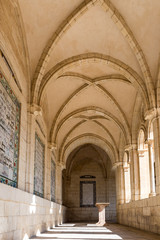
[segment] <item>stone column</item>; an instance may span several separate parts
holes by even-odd
[[[49,200],[51,200],[51,156],[53,148],[52,144],[49,142],[48,141],[46,154],[46,158],[45,163],[46,161],[45,168],[45,177],[44,192],[44,197]]]
[[[156,194],[160,195],[160,108],[154,108],[150,110],[148,110],[145,114],[145,120],[146,120],[150,121],[153,125],[154,143],[154,151],[155,163],[156,181]]]
[[[137,149],[137,145],[135,144],[131,144],[133,145],[127,146],[127,149],[129,153],[130,169],[130,174],[131,190],[131,199],[132,201],[139,200],[140,198],[140,180],[139,165],[139,161]]]
[[[119,204],[123,204],[124,203],[125,195],[124,177],[123,165],[122,162],[118,162],[115,164],[116,170],[116,184],[117,198],[117,202],[118,206]]]
[[[126,179],[126,175],[128,172],[129,167],[127,162],[124,162],[123,165],[123,169],[124,183],[124,203],[127,203],[128,202],[128,198],[127,191],[128,190],[126,186],[127,184]]]
[[[150,178],[150,192],[149,196],[151,197],[156,195],[155,191],[155,187],[154,172],[154,168],[153,153],[153,148],[152,150],[153,141],[154,140],[150,139],[147,141],[148,147],[149,162]]]
[[[157,118],[153,120],[153,124],[154,140],[154,149],[155,163],[156,179],[156,192],[159,196],[160,192],[160,117],[158,116]]]
[[[56,202],[60,204],[62,204],[62,166],[59,162],[56,166]]]
[[[33,193],[34,187],[34,158],[35,140],[35,128],[36,122],[35,124],[36,118],[40,114],[42,114],[41,109],[39,106],[35,105],[28,105],[27,114],[28,119],[27,124],[28,124],[27,135],[27,153],[26,170],[26,179],[25,190],[30,193]]]

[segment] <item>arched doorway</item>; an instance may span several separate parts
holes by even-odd
[[[68,207],[68,214],[67,214],[69,222],[76,221],[97,221],[98,217],[98,211],[94,204],[97,202],[110,202],[110,206],[106,210],[106,219],[112,221],[116,221],[116,197],[115,174],[112,170],[112,165],[110,159],[105,151],[99,147],[93,144],[85,144],[80,146],[79,146],[72,151],[68,157],[66,164],[66,168],[63,172],[63,204]]]

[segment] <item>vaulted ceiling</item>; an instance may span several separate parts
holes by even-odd
[[[84,137],[101,141],[111,153],[113,159],[116,161],[120,147],[130,143],[136,140],[136,134],[141,116],[140,112],[155,106],[155,98],[153,93],[157,78],[158,65],[160,48],[160,0],[154,0],[45,0],[18,0],[20,10],[23,23],[27,47],[30,76],[32,89],[31,100],[34,103],[42,107],[48,133],[48,141],[55,143],[61,154],[68,146]]]

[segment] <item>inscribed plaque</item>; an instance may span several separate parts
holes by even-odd
[[[14,187],[17,187],[17,180],[19,149],[19,139],[20,117],[20,104],[1,72],[0,73],[0,182],[7,184]]]
[[[45,149],[44,145],[41,141],[36,132],[35,139],[35,152],[34,169],[34,194],[39,195],[37,196],[43,197],[44,180],[44,149]]]
[[[81,181],[80,184],[80,206],[83,207],[94,207],[96,202],[96,182],[94,181]]]

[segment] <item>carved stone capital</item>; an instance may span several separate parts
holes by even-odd
[[[123,162],[115,162],[113,165],[112,169],[114,170],[118,167],[123,165]]]
[[[128,152],[132,150],[137,150],[137,144],[130,144],[125,146],[125,151],[129,151]]]
[[[29,105],[28,104],[28,108],[27,111],[36,116],[40,115],[41,117],[42,115],[42,109],[39,105],[33,104]]]
[[[145,120],[151,120],[155,118],[160,117],[160,108],[153,108],[151,109],[146,111],[146,113],[144,115]]]
[[[124,172],[128,172],[129,166],[130,165],[126,162],[123,162],[123,166]]]
[[[144,155],[147,150],[148,149],[138,149],[139,158],[140,157],[144,157]]]
[[[56,144],[52,142],[48,142],[48,148],[52,151],[57,149],[57,148]]]
[[[145,144],[149,144],[147,145],[152,147],[153,145],[153,139],[149,138],[145,141]]]

